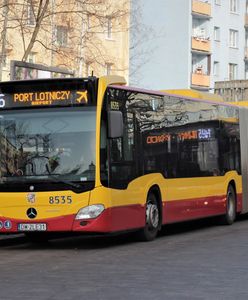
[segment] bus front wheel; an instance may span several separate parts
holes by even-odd
[[[223,223],[226,225],[232,225],[236,218],[236,194],[234,189],[232,185],[229,185],[227,190],[226,201],[226,212],[222,219]]]
[[[139,239],[143,241],[150,241],[155,239],[159,230],[161,221],[160,219],[159,204],[157,199],[154,193],[149,193],[147,198],[146,207],[146,215],[145,213],[146,222],[145,227],[139,231]]]

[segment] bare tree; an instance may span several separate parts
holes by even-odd
[[[14,48],[14,42],[7,38],[11,32],[19,32],[18,37],[22,44],[18,46],[19,53],[22,47],[22,54],[20,59],[25,62],[33,51],[37,52],[38,47],[41,49],[47,65],[53,65],[79,69],[79,72],[82,73],[83,64],[93,61],[100,66],[106,61],[115,59],[109,55],[107,49],[102,41],[102,34],[106,32],[109,20],[116,25],[114,27],[115,33],[128,29],[128,24],[124,29],[120,20],[127,20],[129,12],[128,6],[129,0],[116,1],[102,0],[18,0],[14,1],[4,0],[5,6],[2,6],[3,16],[0,22],[4,24],[2,32],[1,44],[3,49],[8,42],[10,47]],[[4,22],[4,15],[6,21]]]
[[[2,79],[2,70],[5,63],[6,57],[6,37],[8,20],[9,6],[9,2],[8,0],[4,0],[3,7],[2,5],[3,16],[2,14],[3,22],[3,28],[1,34],[1,48],[0,65],[0,82]]]
[[[30,0],[30,9],[32,10],[33,14],[35,17],[35,24],[33,32],[28,44],[27,48],[26,48],[23,56],[22,61],[26,61],[33,47],[35,42],[36,42],[39,31],[46,13],[47,13],[48,5],[50,1],[51,0],[39,0],[37,8],[35,10],[35,2],[34,0]]]

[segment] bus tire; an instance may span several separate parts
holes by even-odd
[[[155,239],[159,230],[161,222],[161,215],[159,209],[159,203],[157,198],[153,192],[149,192],[146,203],[146,215],[145,213],[146,222],[145,227],[141,229],[138,233],[139,240],[144,241],[151,241]]]
[[[236,194],[233,186],[230,184],[228,187],[227,191],[226,200],[226,212],[224,216],[222,218],[222,223],[226,225],[230,225],[233,224],[236,218]]]

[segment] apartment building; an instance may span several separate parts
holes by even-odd
[[[60,71],[66,70],[70,74],[77,76],[87,76],[93,73],[97,76],[112,74],[121,75],[128,79],[129,53],[129,19],[130,9],[129,0],[122,0],[118,1],[104,0],[84,1],[86,0],[52,0],[48,1],[20,0],[3,0],[0,4],[0,80],[9,80],[13,71],[11,68],[11,61],[22,61],[47,67],[55,71],[51,72],[51,76],[59,76],[56,70]],[[29,72],[28,76],[47,76],[47,72],[41,70],[41,72]]]
[[[244,16],[244,28],[245,32],[244,47],[244,54],[240,53],[240,64],[236,63],[231,66],[229,72],[229,76],[228,80],[224,79],[215,82],[214,88],[214,92],[222,96],[225,101],[248,101],[248,1],[246,0],[241,4],[245,3],[245,12],[243,9],[239,12],[239,2],[237,1],[232,2],[232,9],[237,11],[238,14],[240,12],[241,17]],[[242,41],[243,40],[239,41],[240,35],[237,31],[236,36],[233,33],[233,41],[235,44],[235,37],[238,46],[235,48],[240,48],[242,45]],[[239,78],[237,75],[239,68],[241,71]],[[243,33],[241,33],[241,40],[243,36]],[[244,30],[241,28],[241,32]],[[241,76],[243,71],[243,77]],[[244,63],[244,69],[243,65]]]
[[[156,6],[150,4],[148,0],[143,0],[144,6],[143,5],[144,15],[144,22],[152,27],[155,21],[150,17],[155,14],[157,23],[154,27],[156,35],[152,44],[157,46],[153,50],[153,55],[149,62],[145,65],[140,70],[144,75],[141,80],[141,85],[159,89],[180,89],[191,88],[206,91],[213,91],[215,81],[239,79],[244,79],[248,74],[248,55],[246,50],[248,45],[247,20],[247,1],[241,0],[156,0]]]

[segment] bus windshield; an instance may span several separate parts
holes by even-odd
[[[84,182],[95,181],[95,135],[96,109],[93,107],[72,108],[52,108],[28,110],[6,111],[0,113],[0,138],[1,146],[0,150],[1,154],[0,167],[0,181],[1,185],[13,183],[23,183],[34,184],[38,182],[48,183],[51,182],[78,182],[80,186]]]

